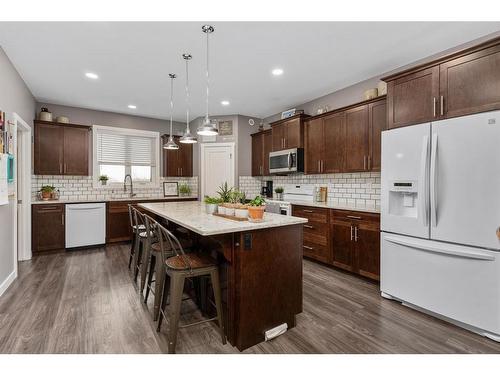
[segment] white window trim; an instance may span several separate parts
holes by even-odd
[[[97,155],[97,134],[99,130],[104,131],[109,131],[117,133],[147,137],[154,139],[155,151],[155,166],[153,169],[152,178],[152,182],[134,182],[134,187],[143,188],[156,188],[160,186],[160,167],[161,169],[160,160],[160,133],[158,132],[135,129],[96,125],[92,125],[92,145],[93,155],[92,159],[93,181],[93,188],[105,190],[114,189],[118,187],[123,187],[123,183],[109,183],[103,186],[99,181],[99,167]]]

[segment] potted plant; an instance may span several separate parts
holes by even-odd
[[[265,208],[265,202],[264,198],[259,195],[258,195],[249,203],[248,210],[249,217],[251,221],[262,221],[263,219],[264,212]]]
[[[107,184],[107,182],[109,179],[110,178],[106,175],[101,175],[100,177],[99,175],[99,180],[103,186]]]
[[[55,186],[45,185],[43,186],[42,186],[40,191],[41,191],[42,198],[43,200],[47,200],[51,199],[55,190]]]
[[[220,198],[220,203],[218,207],[218,212],[221,214],[227,214],[226,209],[226,205],[229,204],[232,192],[233,189],[228,187],[228,185],[226,181],[224,184],[220,186],[217,192]]]
[[[204,199],[204,201],[206,205],[206,210],[207,214],[212,214],[217,212],[218,208],[218,204],[220,203],[220,199],[218,198],[206,196]]]
[[[178,188],[180,196],[187,196],[191,195],[191,189],[187,183],[181,183]]]
[[[232,202],[234,209],[234,214],[236,217],[243,218],[247,218],[248,216],[248,208],[244,204],[246,197],[244,193],[238,190],[235,190],[232,195]]]
[[[275,188],[276,198],[277,200],[281,200],[283,199],[283,195],[284,189],[283,187],[277,187]]]

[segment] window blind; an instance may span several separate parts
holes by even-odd
[[[97,159],[100,164],[140,165],[155,167],[155,159],[153,156],[154,144],[155,138],[140,136],[101,131],[97,135]]]

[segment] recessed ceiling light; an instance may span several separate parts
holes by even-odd
[[[222,100],[221,103],[221,105],[226,106],[227,106],[231,103],[227,100]]]
[[[97,79],[100,77],[96,74],[91,72],[87,72],[86,74],[85,72],[85,76],[88,78],[93,79]]]
[[[276,68],[272,70],[272,74],[276,76],[282,75],[283,73],[283,69],[279,68]]]
[[[128,104],[128,108],[132,109],[136,109],[138,107],[135,105],[130,104],[129,106]]]

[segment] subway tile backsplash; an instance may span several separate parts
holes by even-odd
[[[124,192],[123,185],[114,187],[106,186],[94,188],[91,176],[62,176],[40,175],[32,175],[32,199],[34,202],[37,198],[37,193],[43,185],[51,185],[60,190],[60,201],[77,200],[77,201],[94,200],[103,200],[129,198],[129,186],[127,183],[127,193]],[[198,185],[198,177],[185,178],[161,177],[158,187],[150,188],[142,188],[138,185],[134,185],[135,198],[163,198],[163,182],[173,181],[172,182],[186,183],[190,186],[192,195],[197,195]]]
[[[252,198],[260,193],[261,186],[268,180],[273,180],[273,188],[287,184],[312,184],[318,187],[326,186],[328,189],[328,199],[329,203],[343,205],[350,205],[364,207],[380,207],[380,186],[381,181],[380,172],[363,172],[359,173],[344,173],[313,175],[300,175],[255,177],[249,176],[239,176],[239,189],[245,192],[248,198]]]

